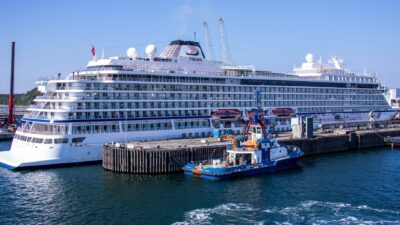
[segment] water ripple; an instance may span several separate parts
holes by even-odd
[[[206,208],[196,209],[185,213],[184,221],[173,223],[176,225],[208,224],[224,224],[228,223],[235,224],[344,224],[348,225],[355,224],[400,224],[400,211],[373,208],[366,205],[353,206],[347,203],[323,202],[319,201],[303,201],[296,205],[285,207],[277,207],[257,208],[245,203],[232,203],[222,204],[212,208]]]

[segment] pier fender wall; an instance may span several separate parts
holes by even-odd
[[[318,137],[311,139],[303,139],[287,140],[283,140],[279,142],[286,145],[295,145],[299,147],[304,153],[306,155],[312,155],[328,153],[334,152],[345,151],[349,149],[349,137],[346,135],[336,135],[338,136],[324,137]]]
[[[385,145],[384,141],[385,137],[391,137],[400,136],[400,131],[396,130],[394,131],[380,131],[372,133],[364,133],[358,134],[359,144],[358,148],[360,149],[369,148],[380,147]]]
[[[357,133],[353,132],[345,135],[321,136],[310,139],[288,139],[279,141],[281,144],[290,145],[295,145],[299,147],[303,151],[305,155],[314,155],[337,152],[352,150],[371,148],[381,147],[385,145],[384,141],[385,137],[391,137],[400,136],[400,130],[393,130],[391,131],[381,131],[373,132]]]
[[[195,148],[191,147],[181,149],[169,150],[146,150],[130,149],[108,145],[103,146],[103,160],[102,165],[104,169],[116,172],[129,173],[150,174],[167,173],[181,171],[184,165],[192,161],[199,161],[211,159],[222,159],[226,149],[226,145],[214,146],[213,147],[207,146]]]

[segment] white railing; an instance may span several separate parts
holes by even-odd
[[[222,70],[212,71],[197,69],[190,70],[186,69],[175,69],[177,70],[149,67],[137,67],[134,69],[128,69],[124,68],[111,70],[108,68],[99,68],[88,70],[79,71],[81,72],[73,76],[70,76],[66,79],[71,80],[104,80],[108,81],[115,80],[122,80],[120,79],[114,79],[111,77],[102,76],[96,72],[103,71],[109,71],[112,75],[112,72],[119,71],[134,72],[134,74],[165,75],[165,74],[174,75],[201,75],[210,76],[214,78],[218,78],[219,76],[228,77],[232,76],[246,78],[244,77],[255,78],[265,78],[269,79],[273,78],[277,78],[285,80],[312,80],[314,81],[323,80],[321,81],[328,80],[324,77],[314,77],[310,76],[304,77],[291,73],[274,73],[267,71],[254,71],[256,72],[242,70],[238,71],[226,71],[222,72]],[[361,73],[357,73],[358,77],[376,77],[376,75],[372,73],[365,74]],[[356,73],[354,73],[345,76],[350,76],[356,74]],[[162,82],[168,82],[167,80]],[[114,75],[118,75],[118,73]]]

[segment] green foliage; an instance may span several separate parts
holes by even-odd
[[[15,94],[14,97],[14,101],[15,105],[30,105],[35,97],[39,94],[39,92],[36,87],[33,89],[24,94]],[[8,103],[8,94],[0,94],[0,104],[3,105],[7,105]]]

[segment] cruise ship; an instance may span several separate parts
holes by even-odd
[[[93,58],[84,69],[75,71],[62,79],[38,81],[38,87],[42,95],[37,97],[22,119],[22,125],[18,128],[10,150],[0,152],[0,164],[11,169],[27,167],[52,166],[65,164],[88,163],[102,160],[102,144],[106,142],[202,137],[210,136],[215,128],[226,128],[227,124],[212,118],[212,113],[219,110],[230,109],[239,110],[244,113],[254,107],[255,89],[261,92],[261,105],[266,114],[272,116],[281,109],[288,109],[296,115],[312,116],[316,127],[321,124],[354,121],[383,120],[391,119],[395,113],[384,98],[383,89],[376,75],[364,73],[357,74],[344,67],[341,59],[333,57],[325,64],[320,60],[315,61],[312,54],[308,54],[300,67],[295,67],[291,73],[280,73],[258,70],[252,66],[237,66],[207,59],[199,43],[194,41],[174,40],[158,56],[155,45],[147,45],[145,56],[139,56],[135,48],[128,49],[126,57]],[[290,131],[290,115],[281,117],[277,116],[275,127],[277,131]],[[229,124],[229,128],[234,132],[239,132],[241,128],[240,119]]]

